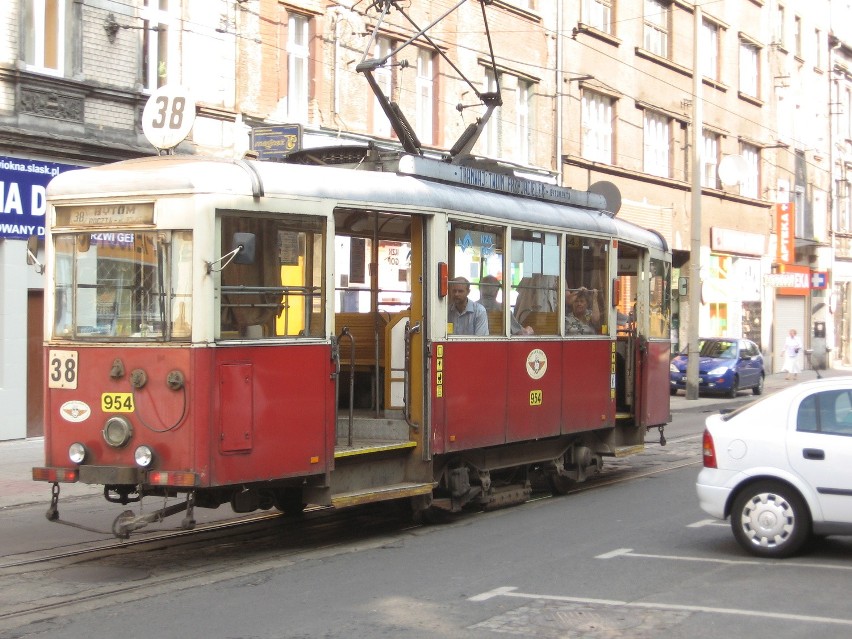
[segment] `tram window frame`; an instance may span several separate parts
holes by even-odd
[[[471,290],[468,299],[482,305],[483,297],[481,287],[482,278],[490,276],[496,278],[499,288],[493,302],[486,301],[484,305],[488,318],[488,336],[496,337],[505,336],[506,305],[504,303],[507,291],[503,276],[505,265],[504,243],[506,235],[505,227],[459,220],[450,220],[448,230],[449,282],[467,282]],[[471,337],[471,335],[455,333],[448,316],[447,331],[448,337]],[[449,314],[453,304],[452,298],[448,296],[447,301]]]
[[[243,212],[229,211],[220,213],[220,255],[228,254],[235,233],[253,233],[256,239],[256,257],[250,264],[230,263],[220,271],[217,283],[219,302],[217,340],[257,340],[322,338],[326,337],[325,320],[326,310],[325,269],[326,218],[298,215],[254,215]]]
[[[560,334],[558,305],[562,238],[561,233],[517,227],[513,227],[511,233],[511,247],[510,264],[512,299],[513,334],[556,336]]]
[[[585,335],[609,335],[610,271],[610,257],[611,243],[609,239],[572,234],[566,234],[566,246],[564,290],[565,294],[565,334],[570,337],[577,337]],[[574,301],[578,295],[587,297],[587,305],[583,317],[577,318],[574,314]]]
[[[53,338],[93,341],[146,341],[177,342],[190,341],[192,321],[193,245],[192,232],[188,230],[155,230],[151,229],[101,232],[88,229],[84,231],[55,231],[53,235],[54,255],[53,319],[51,333]]]

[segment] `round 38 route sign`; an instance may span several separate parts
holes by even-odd
[[[194,123],[196,112],[195,100],[190,96],[186,88],[178,85],[164,85],[151,95],[144,108],[142,118],[143,132],[150,143],[158,149],[163,150],[175,148],[188,135]]]

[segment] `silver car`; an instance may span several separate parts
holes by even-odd
[[[698,476],[696,486],[700,507],[712,516],[722,519],[730,517],[733,534],[742,547],[757,556],[781,558],[795,554],[813,535],[852,534],[852,377],[835,377],[796,384],[731,412],[715,414],[707,418],[703,441],[703,467]]]

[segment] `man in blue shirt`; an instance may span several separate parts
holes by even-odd
[[[448,312],[448,324],[452,325],[450,332],[456,335],[489,335],[487,311],[481,304],[468,298],[470,291],[470,282],[465,278],[461,277],[455,279],[450,283],[449,292],[451,302]]]

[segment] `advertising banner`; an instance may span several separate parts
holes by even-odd
[[[52,178],[64,171],[83,168],[79,166],[10,157],[0,156],[0,238],[17,239],[26,239],[30,236],[44,236],[44,228],[46,208],[46,186]]]
[[[776,230],[777,242],[776,261],[781,264],[793,264],[795,261],[795,247],[794,243],[795,219],[795,210],[793,202],[792,203],[776,204]]]

